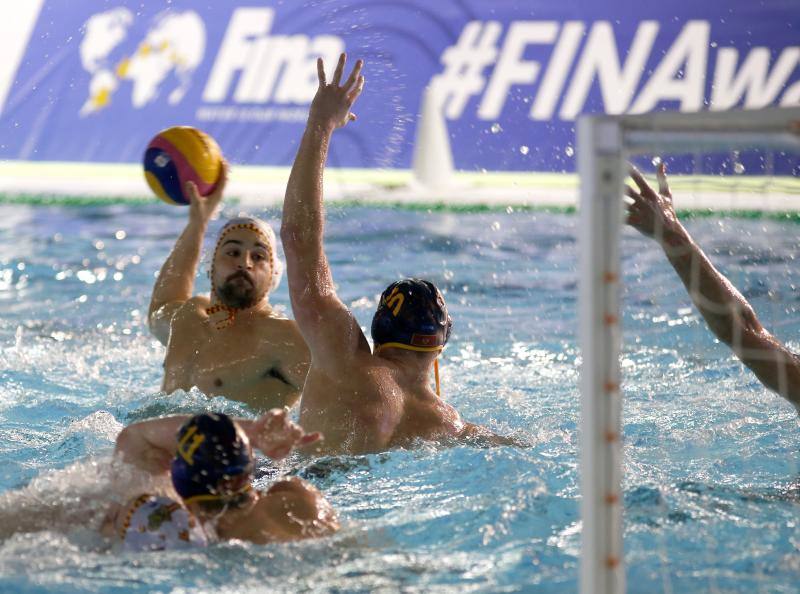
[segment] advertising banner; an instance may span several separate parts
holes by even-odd
[[[800,104],[800,18],[796,0],[749,2],[678,0],[669,3],[509,0],[396,0],[225,2],[109,0],[33,0],[20,10],[4,3],[5,22],[19,22],[4,43],[16,69],[0,77],[1,159],[135,163],[149,140],[158,130],[174,125],[194,125],[215,136],[232,163],[285,166],[291,164],[317,84],[315,59],[322,55],[330,73],[340,52],[365,60],[366,89],[355,107],[359,120],[336,134],[329,159],[332,167],[409,168],[424,88],[435,83],[447,122],[456,168],[464,170],[573,171],[575,166],[575,119],[584,112],[641,113],[657,110],[701,111]]]

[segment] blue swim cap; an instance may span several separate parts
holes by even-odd
[[[450,337],[452,322],[442,295],[433,283],[425,280],[410,278],[393,283],[386,288],[382,295],[371,325],[371,334],[377,351],[386,347],[393,347],[424,352],[440,351]]]
[[[221,413],[208,413],[194,416],[182,426],[177,435],[178,444],[175,457],[172,462],[171,471],[173,486],[186,503],[201,501],[211,501],[227,499],[243,493],[251,488],[250,481],[254,467],[252,452],[248,438],[236,424],[226,415]]]

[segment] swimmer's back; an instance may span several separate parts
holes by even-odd
[[[312,447],[316,453],[334,454],[341,453],[368,453],[405,445],[416,439],[431,440],[457,435],[463,426],[457,411],[442,399],[428,386],[418,389],[402,388],[397,379],[399,372],[391,362],[370,353],[359,353],[353,359],[352,365],[334,376],[313,365],[306,380],[301,405],[300,423],[308,432],[321,431],[326,438]]]

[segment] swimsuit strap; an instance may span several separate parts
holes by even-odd
[[[440,388],[440,380],[439,369],[438,356],[434,361],[435,387],[436,385],[436,394],[441,397]]]
[[[223,495],[219,494],[200,494],[188,497],[184,499],[184,503],[187,505],[198,502],[218,501],[228,499],[233,499],[248,492],[253,491],[252,484],[248,483],[234,493],[228,493]]]

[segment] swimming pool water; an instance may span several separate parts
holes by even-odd
[[[365,456],[289,460],[283,469],[315,482],[340,512],[343,528],[334,538],[266,547],[231,542],[196,551],[136,554],[111,551],[89,528],[105,492],[114,437],[122,425],[151,416],[212,408],[253,417],[253,411],[220,397],[209,401],[196,392],[159,393],[163,348],[148,335],[144,320],[154,277],[184,223],[186,210],[161,206],[43,207],[0,206],[0,523],[66,501],[74,511],[53,521],[53,530],[12,536],[0,543],[0,592],[559,592],[576,591],[580,532],[577,456],[578,393],[576,216],[529,212],[435,213],[349,207],[329,209],[327,247],[339,293],[367,328],[380,290],[401,275],[426,276],[444,288],[455,325],[442,365],[443,393],[467,419],[529,440],[530,448],[423,447]],[[767,391],[705,329],[656,245],[627,232],[623,244],[625,274],[625,541],[628,587],[630,592],[795,592],[800,565],[798,426],[795,409]],[[697,219],[688,223],[696,238],[752,302],[767,327],[800,351],[798,225],[774,221]],[[272,302],[287,305],[285,282]],[[203,273],[197,288],[209,288]]]

